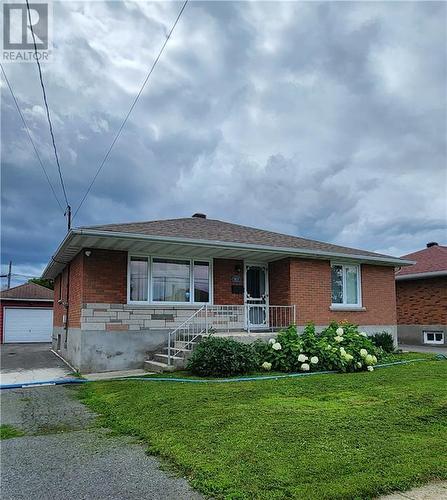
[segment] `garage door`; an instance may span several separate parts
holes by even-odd
[[[52,309],[36,308],[4,308],[4,342],[9,343],[38,342],[51,342],[52,337],[53,319],[53,313]]]

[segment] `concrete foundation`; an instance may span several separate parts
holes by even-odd
[[[397,328],[398,340],[399,344],[410,345],[431,345],[436,346],[443,347],[447,346],[447,325],[441,325],[398,325]],[[444,332],[444,344],[432,344],[424,343],[424,331],[429,331]]]
[[[65,330],[61,328],[55,328],[53,339],[53,348],[68,362],[75,368],[83,373],[113,371],[118,370],[141,369],[146,358],[167,344],[168,330],[112,331],[82,330],[78,328],[69,328],[66,347],[64,343]],[[59,350],[57,350],[57,334],[62,332],[62,342]]]
[[[55,327],[53,334],[53,349],[59,353],[73,367],[83,373],[100,372],[136,369],[142,368],[146,359],[151,358],[154,353],[160,352],[163,347],[167,345],[168,333],[174,328],[144,328],[144,319],[139,321],[138,330],[113,330],[105,329],[108,323],[87,321],[82,323],[82,328],[69,328],[66,339],[65,328]],[[276,332],[264,331],[253,332],[249,333],[239,330],[228,333],[218,333],[218,335],[233,338],[239,342],[250,343],[260,339],[266,341],[275,336]],[[369,334],[386,331],[392,335],[397,346],[397,332],[396,325],[363,325],[358,328]],[[317,325],[316,330],[321,331],[328,325]],[[305,326],[299,325],[297,330],[301,333]],[[58,350],[58,336],[60,336],[60,344]],[[107,309],[104,314],[111,314]],[[98,313],[102,311],[94,311]]]

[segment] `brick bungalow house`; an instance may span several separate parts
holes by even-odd
[[[447,346],[447,247],[439,245],[435,242],[430,242],[425,249],[404,256],[401,258],[417,261],[414,266],[403,268],[396,272],[396,279],[398,338],[400,344],[417,345],[430,345]]]
[[[204,214],[194,214],[191,218],[73,228],[62,242],[43,273],[43,277],[55,280],[53,345],[55,350],[81,371],[100,371],[142,367],[145,359],[151,370],[162,369],[181,363],[204,332],[211,330],[220,335],[231,335],[242,341],[271,336],[268,332],[295,323],[300,326],[311,320],[321,328],[333,320],[347,320],[357,323],[367,332],[388,330],[396,339],[396,310],[394,276],[395,267],[407,265],[412,262],[393,257],[209,219]]]

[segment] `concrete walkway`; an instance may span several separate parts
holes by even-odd
[[[1,445],[2,451],[1,470],[1,500],[37,499],[66,500],[138,500],[142,499],[161,500],[197,500],[203,497],[193,491],[185,479],[176,477],[162,470],[158,460],[147,455],[143,446],[128,437],[113,436],[106,430],[95,427],[95,416],[76,399],[77,386],[51,386],[22,389],[3,390],[1,394],[2,403],[1,424],[8,424],[25,432],[25,436],[3,440]]]
[[[51,344],[45,343],[32,343],[28,344],[3,344],[0,348],[1,365],[0,376],[0,384],[11,384],[31,382],[36,382],[60,379],[67,377],[71,370],[66,364],[51,351]]]
[[[380,497],[379,500],[447,500],[447,482],[438,482],[432,483],[428,485],[416,488],[410,490],[405,492],[398,492],[385,496]]]

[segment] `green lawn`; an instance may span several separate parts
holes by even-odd
[[[220,384],[212,383],[197,384],[191,383],[129,381],[88,383],[80,388],[81,399],[102,416],[101,423],[117,432],[136,436],[148,444],[149,452],[163,456],[166,461],[188,477],[193,486],[204,493],[217,498],[308,499],[368,498],[397,489],[403,489],[435,479],[447,479],[447,361],[425,361],[389,368],[378,369],[372,373],[335,374],[307,377]]]

